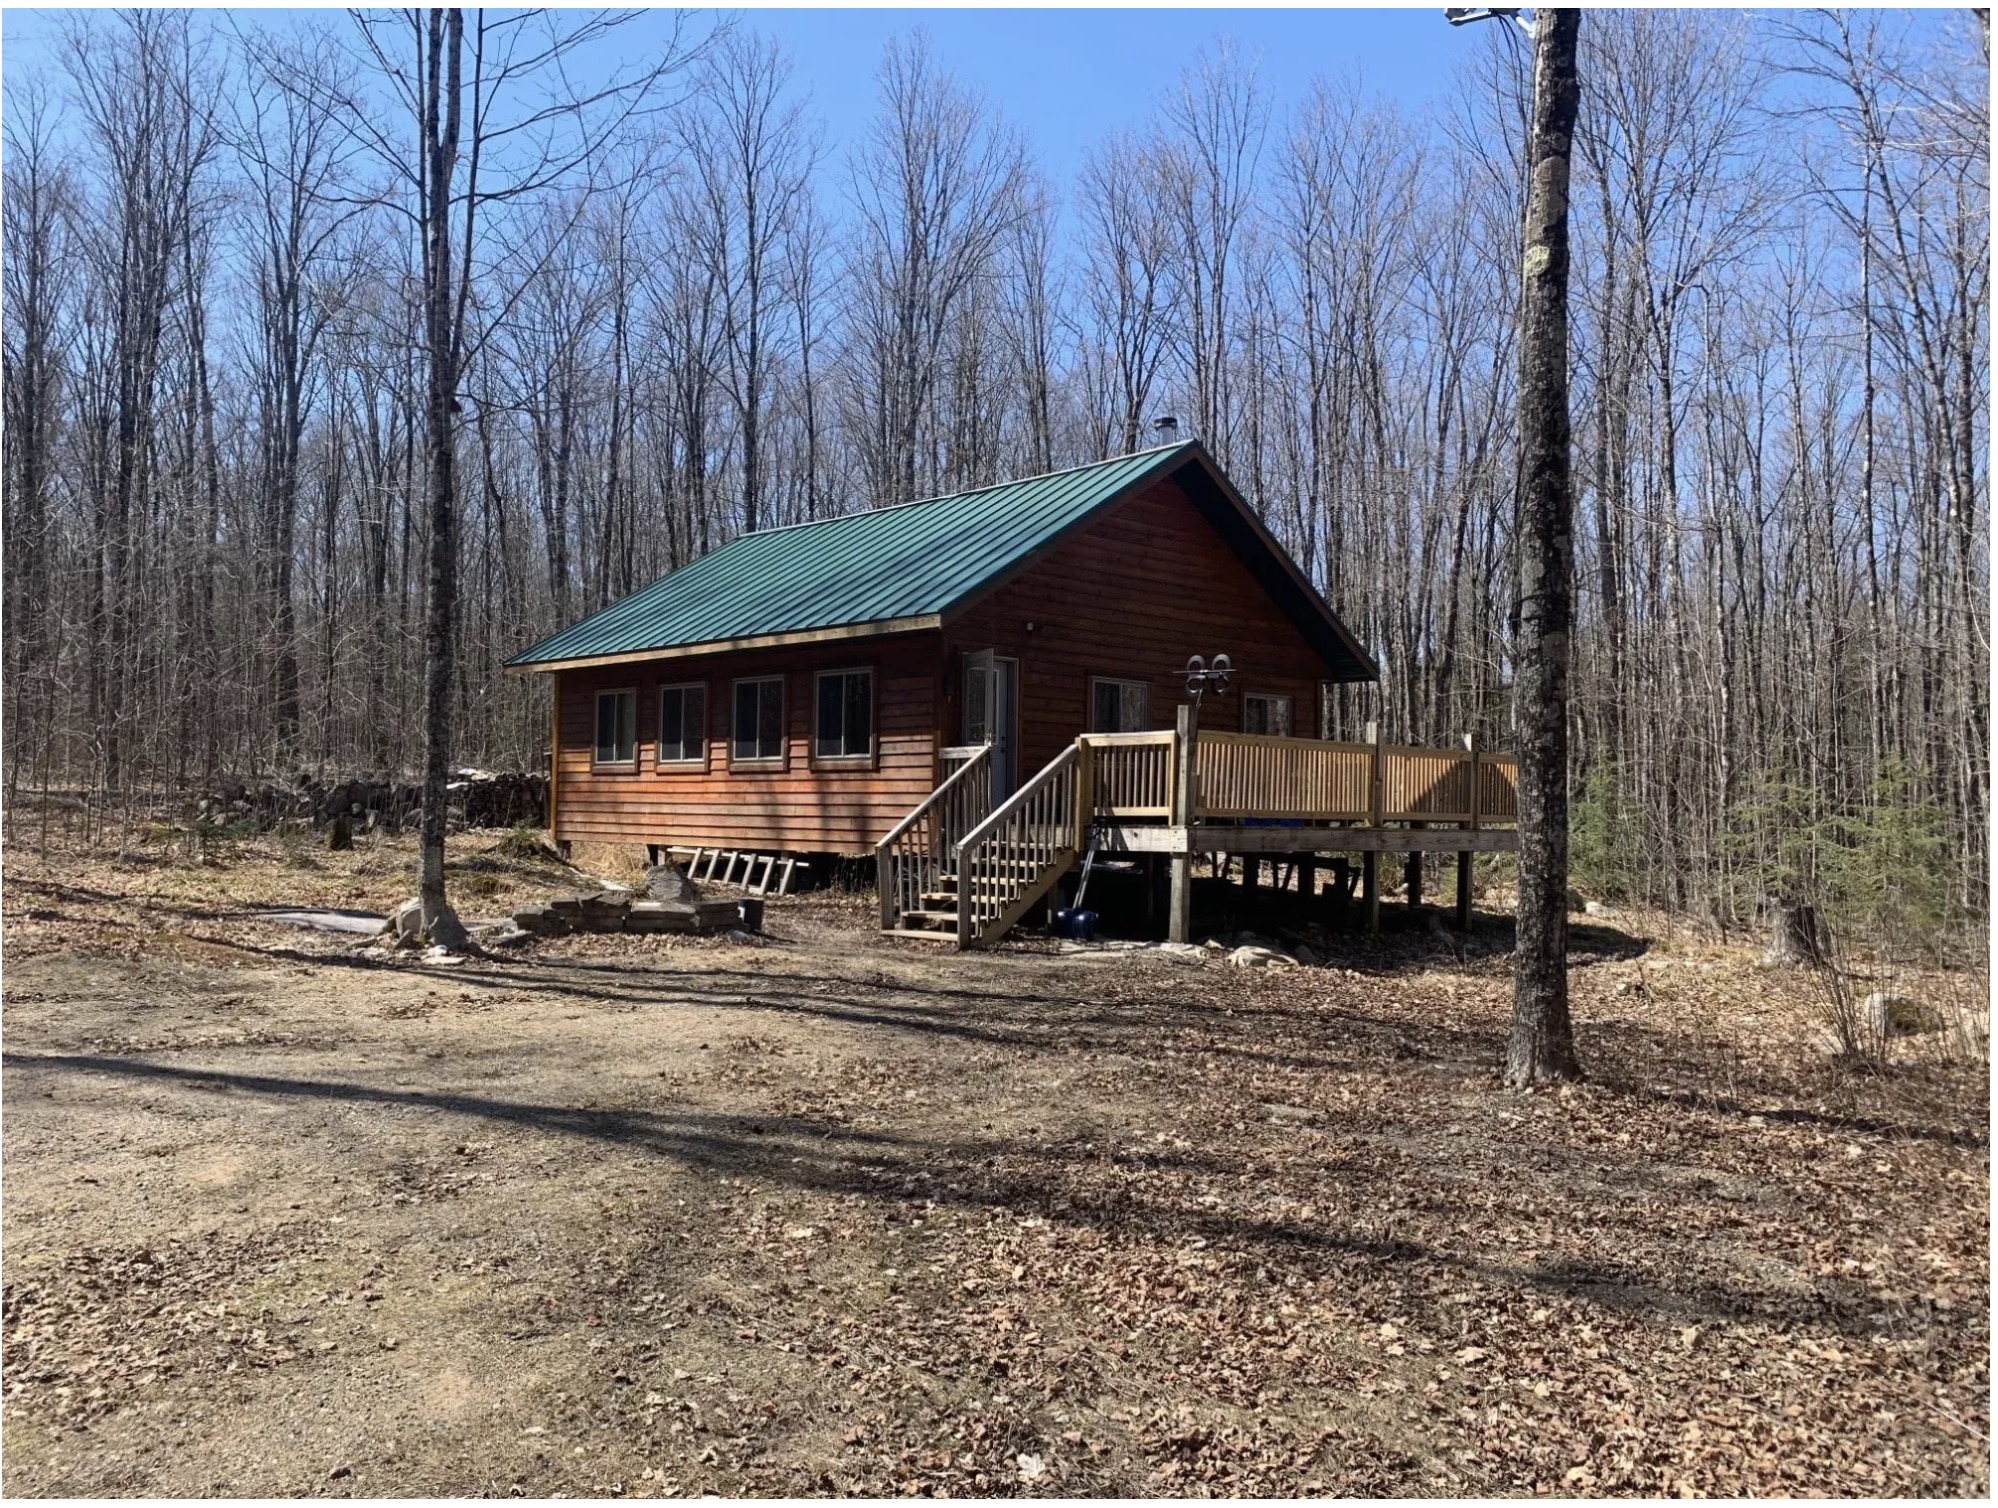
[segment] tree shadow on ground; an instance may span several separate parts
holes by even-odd
[[[315,950],[189,931],[190,940],[274,963],[330,968],[481,990],[529,991],[625,1011],[679,1006],[780,1015],[1028,1051],[1086,1050],[1149,1056],[1165,1041],[1182,1046],[1193,1036],[1200,1052],[1269,1068],[1349,1072],[1380,1063],[1452,1065],[1468,1078],[1495,1077],[1504,1051],[1505,1020],[1479,1028],[1366,1011],[1318,999],[1203,1002],[1162,990],[1144,1000],[1098,998],[1087,973],[1077,970],[1072,994],[972,985],[944,978],[920,984],[861,979],[828,972],[783,972],[728,966],[689,969],[620,961],[486,954],[467,965],[441,966],[371,948]],[[1591,1024],[1597,1089],[1647,1104],[1674,1103],[1737,1120],[1755,1116],[1838,1131],[1875,1133],[1956,1146],[1984,1146],[1989,1140],[1969,1127],[1891,1110],[1777,1105],[1801,1094],[1796,1076],[1733,1067],[1729,1093],[1714,1093],[1698,1043],[1629,1020]],[[1374,965],[1348,971],[1381,980],[1436,967],[1435,957],[1396,960],[1375,951],[1354,958]],[[1243,1012],[1294,1039],[1283,1045],[1257,1045],[1237,1028]],[[1194,985],[1201,971],[1174,969],[1161,982]],[[1578,934],[1600,932],[1642,948],[1643,942],[1607,928],[1576,928]],[[1326,1042],[1324,1049],[1297,1043],[1299,1036]],[[865,969],[868,954],[853,957]]]
[[[1292,1219],[1257,1217],[1210,1208],[1186,1199],[1183,1181],[1134,1182],[1108,1173],[1195,1173],[1223,1179],[1252,1171],[1247,1157],[1211,1148],[1187,1154],[1148,1146],[1141,1155],[1108,1155],[1072,1144],[1028,1142],[1006,1137],[921,1138],[802,1117],[651,1111],[550,1105],[463,1092],[394,1088],[358,1082],[239,1072],[93,1054],[4,1053],[0,1065],[15,1075],[90,1074],[192,1090],[347,1103],[464,1116],[654,1156],[703,1174],[786,1185],[806,1192],[894,1203],[907,1199],[1042,1218],[1052,1224],[1090,1228],[1111,1240],[1149,1239],[1178,1247],[1195,1238],[1269,1258],[1355,1260],[1449,1271],[1497,1285],[1584,1297],[1661,1325],[1722,1320],[1817,1324],[1853,1336],[1872,1336],[1902,1312],[1852,1286],[1820,1283],[1811,1294],[1781,1293],[1706,1278],[1660,1286],[1608,1263],[1564,1260],[1550,1266],[1527,1266],[1408,1238],[1380,1238]],[[1353,1189],[1344,1207],[1368,1207],[1380,1190]]]

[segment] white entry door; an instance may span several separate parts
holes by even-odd
[[[965,744],[991,744],[992,799],[995,806],[1012,794],[1017,782],[1017,748],[1019,660],[995,655],[991,649],[965,653],[963,666],[962,735]]]

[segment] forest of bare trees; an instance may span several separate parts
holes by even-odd
[[[861,140],[827,140],[785,57],[749,19],[727,27],[683,17],[646,100],[573,157],[519,172],[459,229],[463,368],[455,373],[456,748],[461,763],[533,768],[546,758],[546,687],[500,669],[518,647],[740,533],[1098,459],[1150,443],[1150,419],[1170,411],[1211,449],[1384,665],[1378,689],[1344,691],[1327,718],[1346,732],[1377,716],[1393,738],[1509,740],[1515,614],[1513,421],[1528,55],[1515,37],[1438,35],[1465,66],[1446,113],[1423,120],[1343,83],[1276,100],[1249,58],[1219,41],[1159,92],[1152,117],[1096,144],[1074,183],[1050,182],[1023,136],[914,31],[881,60],[878,116]],[[1988,847],[1988,33],[1968,10],[1948,15],[1590,11],[1582,28],[1571,247],[1577,627],[1572,734],[1577,874],[1590,885],[1742,923],[1768,894],[1841,892],[1926,911],[1983,911]],[[5,77],[5,777],[9,798],[45,789],[173,794],[234,772],[414,772],[422,762],[432,409],[421,178],[388,170],[386,147],[416,158],[423,136],[392,104],[400,57],[352,20],[148,11],[71,13],[48,68]]]

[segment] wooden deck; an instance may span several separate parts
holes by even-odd
[[[1450,848],[1471,832],[1490,831],[1486,849],[1512,846],[1511,826],[1516,820],[1516,764],[1511,756],[1485,752],[1472,743],[1460,750],[1386,744],[1378,740],[1350,743],[1183,729],[1124,734],[1084,735],[1078,742],[1085,753],[1082,804],[1094,821],[1136,834],[1148,823],[1171,822],[1196,849],[1205,830],[1326,835],[1335,832],[1356,851]],[[1174,851],[1154,840],[1132,839],[1136,851]],[[1274,838],[1252,845],[1266,851],[1284,846]]]
[[[995,809],[985,809],[982,751],[960,751],[969,758],[877,848],[882,927],[953,935],[961,947],[1002,936],[1087,850],[1163,854],[1172,860],[1171,936],[1189,941],[1193,854],[1359,854],[1368,924],[1379,925],[1378,855],[1458,854],[1457,911],[1468,920],[1472,855],[1516,849],[1516,763],[1468,741],[1462,750],[1384,744],[1376,735],[1363,744],[1199,731],[1190,707],[1182,707],[1176,730],[1081,736]]]

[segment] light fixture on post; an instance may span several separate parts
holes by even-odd
[[[1232,661],[1227,654],[1217,654],[1210,663],[1198,654],[1189,658],[1185,670],[1187,690],[1197,710],[1205,690],[1212,689],[1218,693],[1225,690],[1232,675]]]
[[[1533,34],[1533,24],[1521,17],[1520,7],[1445,7],[1444,12],[1446,21],[1453,26],[1460,26],[1484,20],[1505,18],[1513,20],[1530,38]]]

